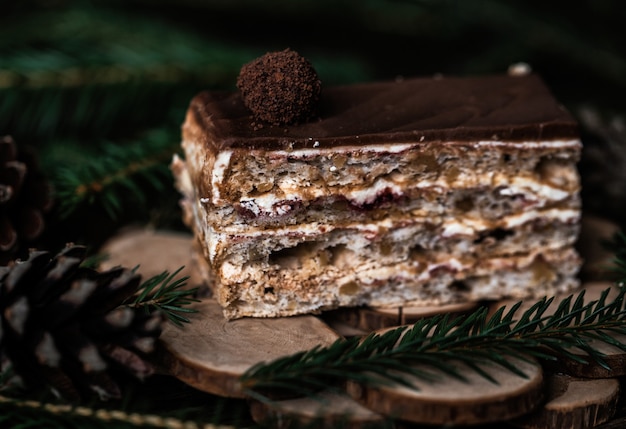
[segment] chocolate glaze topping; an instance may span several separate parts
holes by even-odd
[[[498,75],[494,76],[470,77],[415,78],[392,82],[360,84],[323,89],[319,105],[319,118],[300,124],[289,126],[267,126],[256,130],[253,117],[244,105],[240,93],[202,92],[193,99],[190,106],[190,112],[214,150],[233,148],[262,149],[271,150],[395,143],[422,142],[467,142],[485,140],[516,141],[533,141],[578,138],[577,124],[568,112],[560,106],[537,75],[520,76]]]

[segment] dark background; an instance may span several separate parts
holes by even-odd
[[[161,228],[184,229],[168,166],[172,154],[179,151],[180,128],[189,99],[202,89],[233,89],[241,65],[267,52],[291,47],[312,61],[324,85],[436,74],[463,75],[504,73],[512,63],[525,62],[542,76],[557,98],[579,120],[584,148],[580,165],[585,213],[602,216],[624,226],[626,199],[626,9],[622,0],[537,1],[519,0],[282,0],[268,1],[246,0],[1,0],[0,5],[0,135],[11,135],[19,145],[33,146],[55,190],[55,203],[47,218],[48,229],[39,246],[56,247],[71,241],[96,247],[126,224],[141,224]],[[241,403],[200,396],[171,380],[158,379],[151,384],[129,388],[126,406],[132,409],[138,397],[149,398],[148,410],[171,408],[182,401],[191,407],[199,404],[216,421],[227,421],[234,411],[247,409]]]

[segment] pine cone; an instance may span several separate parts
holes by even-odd
[[[25,250],[27,246],[40,236],[44,229],[44,214],[52,205],[51,187],[40,170],[36,156],[26,148],[18,148],[11,137],[0,137],[0,263],[5,264],[12,259],[21,250]]]
[[[25,387],[35,388],[48,386],[66,399],[75,401],[96,393],[103,399],[120,397],[120,389],[111,372],[118,369],[124,369],[141,379],[151,374],[154,368],[143,358],[154,349],[164,318],[158,313],[149,314],[141,309],[120,305],[135,293],[140,285],[141,277],[129,269],[117,268],[102,272],[82,266],[86,251],[83,246],[69,245],[55,257],[44,251],[32,251],[27,260],[0,268],[0,354],[4,359],[4,371],[10,367],[16,381]]]

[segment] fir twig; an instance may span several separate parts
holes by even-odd
[[[185,323],[189,323],[189,319],[183,315],[197,312],[197,310],[187,307],[194,302],[200,301],[192,297],[196,294],[198,288],[182,289],[189,277],[187,276],[175,279],[184,267],[181,267],[171,274],[166,271],[147,280],[140,287],[138,293],[127,305],[137,308],[145,308],[148,312],[156,311],[160,311],[164,313],[170,321],[180,327]]]
[[[119,135],[120,130],[134,130],[157,126],[179,109],[185,109],[191,97],[201,89],[232,89],[242,64],[263,53],[264,47],[254,48],[193,30],[193,25],[175,25],[166,15],[138,14],[123,1],[116,7],[110,7],[109,2],[79,1],[68,7],[44,8],[29,8],[28,13],[9,16],[0,26],[0,129],[23,141],[48,139],[63,136],[86,136]],[[346,54],[315,60],[324,76],[335,76],[341,81],[363,80],[369,74],[360,60]],[[176,15],[185,9],[177,5]],[[163,37],[164,27],[168,37]],[[177,112],[176,119],[183,119]]]
[[[59,169],[54,180],[61,216],[66,217],[84,207],[100,207],[113,219],[117,219],[125,210],[127,204],[131,201],[142,206],[147,204],[146,195],[148,189],[164,192],[171,187],[172,179],[168,164],[179,143],[179,139],[163,131],[159,131],[147,135],[144,139],[123,145],[110,143],[104,145],[102,156],[93,156],[88,163],[79,166],[69,165]]]
[[[626,289],[622,288],[617,297],[610,302],[606,301],[610,289],[605,290],[597,301],[584,302],[584,290],[561,301],[552,315],[544,315],[553,302],[553,298],[540,300],[518,316],[519,303],[508,310],[502,306],[490,317],[487,308],[481,308],[466,316],[453,318],[445,314],[424,319],[408,327],[399,327],[381,334],[373,333],[365,338],[342,339],[327,347],[319,347],[252,367],[242,377],[242,383],[248,389],[260,392],[276,389],[299,395],[311,395],[328,384],[339,384],[348,380],[366,384],[396,383],[415,388],[407,379],[406,375],[427,381],[435,381],[444,374],[463,380],[463,375],[457,369],[460,362],[493,382],[480,365],[488,363],[499,365],[520,376],[525,376],[508,358],[553,360],[568,359],[584,363],[593,361],[607,368],[602,354],[590,345],[591,340],[609,343],[626,351],[626,344],[619,343],[606,334],[626,334],[626,310],[623,305]]]
[[[168,25],[161,19],[139,16],[122,8],[115,9],[88,4],[53,9],[35,10],[6,22],[0,29],[0,128],[23,138],[47,138],[60,135],[102,136],[124,129],[157,125],[167,118],[173,107],[185,107],[190,96],[201,88],[229,85],[243,62],[253,56],[247,50],[200,37],[185,26]],[[168,27],[168,38],[161,37],[164,25]]]

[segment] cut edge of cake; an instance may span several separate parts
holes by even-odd
[[[184,160],[176,156],[171,166],[181,194],[185,222],[193,229],[216,296],[228,318],[285,316],[357,305],[389,306],[445,304],[468,300],[535,297],[573,290],[578,286],[577,274],[581,261],[573,247],[578,234],[580,218],[579,178],[576,167],[582,145],[575,133],[576,126],[566,112],[550,110],[563,133],[551,132],[548,139],[537,138],[546,126],[537,120],[534,140],[484,140],[484,129],[479,140],[457,140],[451,128],[449,141],[428,140],[416,129],[412,141],[407,141],[406,129],[393,137],[386,131],[382,143],[363,143],[359,134],[341,138],[342,145],[331,135],[321,133],[304,139],[298,126],[283,130],[287,143],[225,142],[241,120],[233,95],[219,111],[206,103],[206,94],[193,99],[183,129]],[[556,103],[541,85],[541,99]],[[278,139],[265,129],[262,142]],[[253,141],[254,132],[241,132]],[[229,124],[228,113],[235,118]]]

